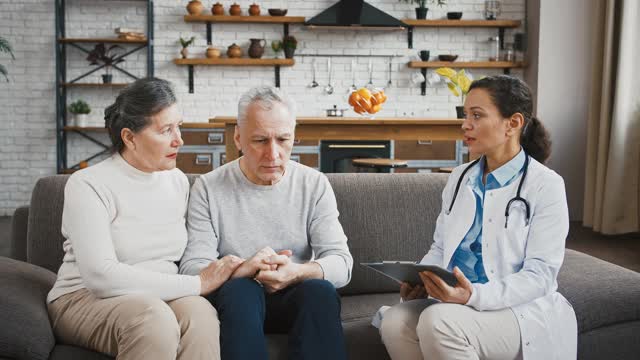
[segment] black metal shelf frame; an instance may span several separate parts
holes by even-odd
[[[55,14],[56,82],[56,160],[57,173],[62,173],[68,169],[78,169],[80,162],[68,168],[67,153],[67,132],[64,128],[67,124],[67,114],[66,107],[68,91],[66,84],[74,83],[104,68],[105,63],[67,82],[67,44],[85,53],[89,53],[89,50],[75,42],[64,42],[59,39],[66,39],[66,0],[55,0]],[[146,30],[147,36],[147,43],[136,47],[115,58],[122,59],[145,48],[147,52],[147,66],[146,76],[150,77],[154,76],[154,52],[153,48],[154,30],[154,5],[153,0],[140,0],[146,2],[147,12]],[[100,141],[80,130],[75,129],[71,131],[103,148],[101,152],[96,153],[81,161],[89,161],[110,151],[110,146]],[[138,79],[138,77],[115,65],[111,66],[133,79]]]
[[[188,83],[189,93],[194,94],[194,65],[188,65]],[[280,88],[281,78],[280,74],[281,72],[281,65],[274,65],[274,82],[276,88]],[[212,45],[212,29],[213,23],[207,20],[206,25],[206,35],[207,45],[210,46]],[[283,23],[283,30],[284,36],[289,36],[289,23]]]

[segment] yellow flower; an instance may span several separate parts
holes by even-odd
[[[467,94],[472,81],[467,75],[463,69],[458,72],[450,68],[446,67],[442,67],[435,70],[437,74],[442,76],[448,79],[447,85],[452,94],[457,97],[460,96],[463,103],[464,102],[464,98]]]

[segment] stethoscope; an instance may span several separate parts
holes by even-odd
[[[527,174],[528,167],[529,163],[529,155],[525,154],[525,162],[522,176],[519,183],[516,196],[510,199],[505,209],[505,228],[507,228],[510,207],[511,207],[513,203],[519,201],[525,206],[526,216],[525,223],[527,227],[529,225],[530,215],[530,209],[528,201],[522,197],[520,195],[523,183]],[[460,187],[463,179],[468,170],[479,162],[481,158],[478,158],[467,166],[463,171],[457,183],[455,190],[454,195],[448,210],[447,214],[449,214],[453,207]]]

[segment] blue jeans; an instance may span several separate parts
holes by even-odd
[[[227,281],[222,287],[207,297],[219,313],[221,353],[223,360],[238,359],[268,359],[265,333],[287,333],[289,341],[288,359],[324,359],[341,360],[347,358],[342,326],[340,318],[340,299],[333,285],[327,281],[314,279],[304,281],[272,294],[267,294],[260,285],[252,279],[242,278]]]

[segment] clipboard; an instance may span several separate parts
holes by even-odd
[[[413,286],[423,283],[418,274],[423,271],[430,271],[442,278],[449,286],[454,286],[458,283],[453,273],[440,267],[433,265],[418,264],[413,262],[397,261],[382,261],[384,262],[370,263],[360,263],[394,280],[399,283],[406,282]]]

